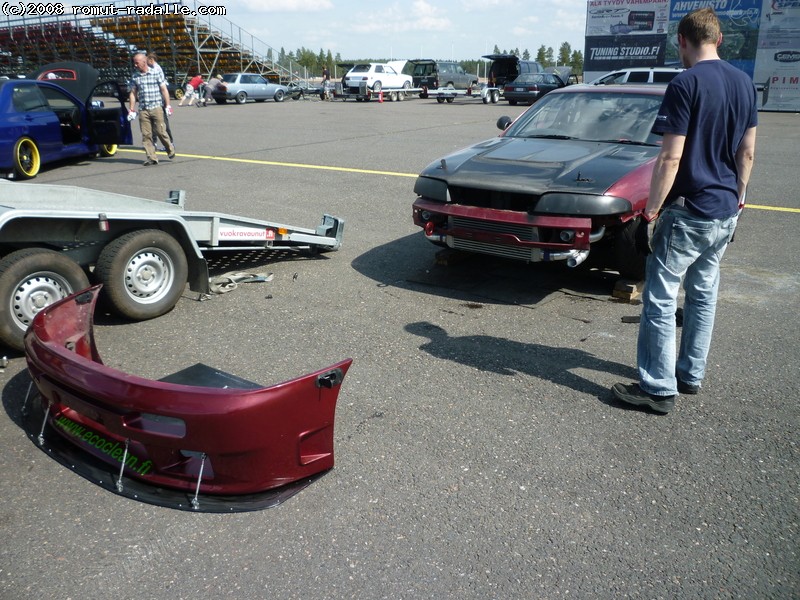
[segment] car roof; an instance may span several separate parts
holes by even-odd
[[[587,93],[631,95],[650,95],[663,96],[667,88],[667,84],[637,84],[639,83],[620,86],[597,86],[589,84],[580,84],[567,86],[553,91],[552,94],[559,93]]]

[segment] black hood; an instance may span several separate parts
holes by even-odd
[[[534,194],[557,191],[578,191],[586,193],[602,193],[622,177],[655,157],[659,151],[658,147],[574,140],[499,137],[456,152],[431,164],[420,175],[443,180],[451,186]]]

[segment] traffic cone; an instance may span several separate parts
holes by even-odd
[[[384,101],[383,97],[383,93],[381,89],[379,92],[378,102],[381,103],[385,102]]]

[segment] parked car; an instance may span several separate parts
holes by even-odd
[[[488,79],[490,87],[496,87],[502,89],[508,81],[512,81],[522,74],[533,73],[540,73],[545,71],[544,67],[536,61],[524,60],[513,54],[492,54],[482,56],[492,61],[489,71]]]
[[[0,80],[0,171],[12,178],[26,179],[35,177],[43,164],[80,156],[112,156],[117,153],[118,144],[132,144],[131,124],[127,121],[126,92],[116,81],[98,82],[99,72],[86,63],[65,62],[47,65],[28,79],[16,79]]]
[[[251,73],[230,73],[223,75],[221,84],[216,87],[212,94],[213,99],[220,104],[225,104],[228,100],[232,100],[239,104],[244,104],[250,99],[260,102],[271,99],[277,102],[282,102],[289,92],[289,88],[283,85],[270,82],[260,75]]]
[[[665,93],[665,86],[643,86],[568,86],[548,93],[513,122],[506,116],[497,120],[503,134],[434,161],[420,173],[414,188],[417,198],[413,205],[413,219],[429,241],[442,246],[529,262],[564,260],[569,266],[577,266],[589,256],[590,250],[606,245],[612,266],[624,275],[638,277],[643,274],[644,258],[635,252],[634,235],[648,198],[651,173],[660,145],[660,137],[650,132]]]
[[[378,94],[383,88],[396,89],[410,89],[412,85],[412,77],[398,72],[389,65],[381,63],[360,63],[353,66],[344,77],[344,83],[345,91],[358,95],[360,86],[365,81],[368,88],[373,93]]]
[[[663,84],[668,83],[678,74],[684,70],[682,67],[636,67],[613,71],[602,76],[590,82],[593,85],[626,84],[637,84],[648,83]]]
[[[512,105],[519,103],[523,103],[532,104],[547,93],[553,90],[566,86],[566,83],[557,75],[553,73],[529,73],[521,75],[511,82],[505,83],[503,97]]]
[[[428,90],[434,90],[440,87],[447,87],[459,89],[469,88],[478,84],[478,76],[467,72],[455,61],[438,61],[431,59],[417,59],[409,61],[413,65],[412,72],[412,87],[424,89],[418,95],[423,99],[428,97]]]

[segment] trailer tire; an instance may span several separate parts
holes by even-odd
[[[151,229],[130,232],[110,242],[101,252],[95,268],[95,275],[104,286],[104,293],[118,314],[133,320],[146,320],[165,314],[175,306],[183,293],[188,277],[188,263],[183,249],[175,238],[160,230]]]
[[[41,157],[37,144],[29,137],[22,137],[15,143],[13,151],[13,165],[14,171],[20,179],[29,179],[35,177],[39,172],[41,165]]]
[[[8,254],[0,262],[0,341],[15,350],[23,350],[23,336],[34,316],[41,310],[52,303],[89,287],[89,281],[83,269],[75,262],[62,253],[42,248],[25,248]]]

